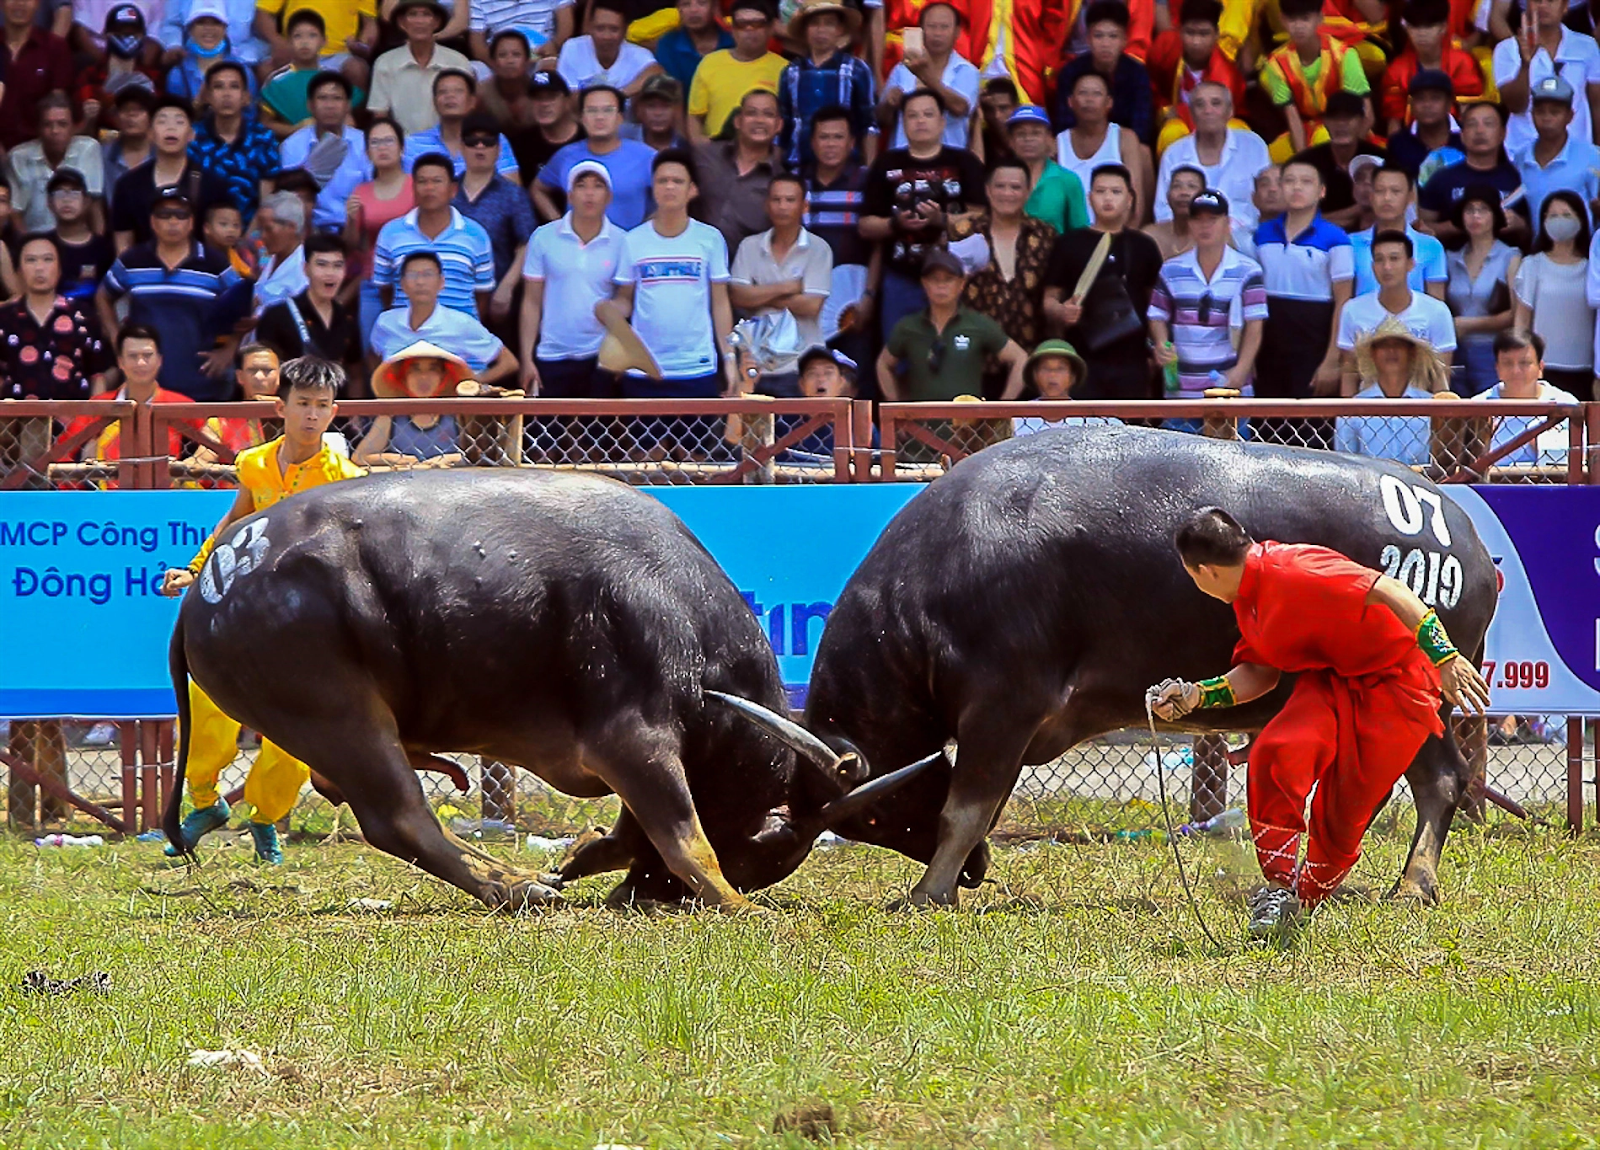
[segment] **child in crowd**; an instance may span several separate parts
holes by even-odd
[[[204,243],[220,252],[227,252],[234,271],[242,277],[253,280],[259,267],[259,248],[244,237],[242,212],[232,201],[218,200],[207,204],[202,223],[202,235]]]
[[[321,14],[310,8],[300,8],[289,17],[285,34],[290,46],[290,63],[272,74],[263,86],[261,94],[261,120],[280,139],[289,135],[310,119],[308,104],[308,85],[321,70],[321,56],[326,43],[326,24]]]
[[[1483,73],[1476,59],[1452,37],[1450,32],[1451,0],[1409,0],[1404,9],[1405,49],[1388,64],[1381,84],[1381,117],[1390,136],[1411,124],[1412,118],[1409,106],[1411,82],[1420,71],[1441,72],[1450,77],[1453,96],[1460,100],[1473,101],[1481,98],[1485,90]]]
[[[806,399],[854,399],[857,395],[857,363],[841,352],[820,344],[807,348],[797,361],[799,395]],[[831,427],[825,427],[797,443],[788,454],[789,460],[809,464],[826,464],[831,466],[833,462],[834,438]],[[784,431],[792,428],[798,421],[796,417],[789,417]]]
[[[1037,399],[1047,401],[1064,401],[1072,399],[1071,391],[1086,377],[1086,364],[1071,344],[1063,340],[1048,340],[1041,343],[1030,356],[1024,369],[1025,395],[1032,392]],[[1013,419],[1013,434],[1019,436],[1067,426],[1094,424],[1112,425],[1120,422],[1109,417],[1075,418],[1069,423],[1065,420],[1050,421],[1041,417],[1032,416]]]
[[[395,467],[451,467],[461,460],[459,424],[453,415],[376,416],[372,427],[356,448],[354,459],[364,467],[379,464]],[[472,371],[462,359],[427,341],[418,341],[379,365],[372,378],[373,393],[381,399],[420,399],[455,395],[458,384],[472,378]]]
[[[1158,36],[1146,63],[1155,91],[1155,108],[1160,128],[1155,151],[1158,157],[1173,141],[1194,131],[1188,104],[1190,93],[1204,81],[1226,85],[1232,95],[1235,112],[1245,108],[1245,82],[1241,71],[1219,46],[1219,26],[1223,13],[1222,0],[1187,0],[1181,10],[1181,26]],[[1231,127],[1245,127],[1244,121],[1233,121]]]
[[[283,436],[243,452],[237,458],[239,493],[235,503],[187,567],[167,570],[161,593],[170,597],[180,596],[201,574],[214,546],[231,525],[298,492],[340,480],[362,476],[365,472],[327,444],[324,437],[337,411],[336,396],[346,383],[343,368],[322,360],[304,357],[283,365],[274,415],[283,422]],[[240,724],[224,714],[191,679],[189,686],[190,723],[187,777],[194,809],[180,825],[184,845],[191,850],[204,834],[226,825],[231,810],[217,789],[221,771],[236,758]],[[265,739],[245,783],[244,798],[253,808],[249,826],[258,860],[275,865],[284,861],[275,824],[290,812],[309,777],[308,767]],[[167,854],[178,856],[177,844],[169,844]]]
[[[1330,95],[1343,90],[1365,98],[1371,90],[1361,59],[1342,42],[1322,30],[1322,0],[1281,0],[1280,9],[1289,41],[1271,53],[1261,70],[1261,84],[1275,105],[1283,109],[1289,130],[1272,142],[1269,151],[1274,163],[1281,163],[1311,145],[1328,139],[1321,122]]]

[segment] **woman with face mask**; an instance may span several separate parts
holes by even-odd
[[[1538,334],[1545,342],[1545,378],[1556,387],[1583,397],[1593,395],[1595,312],[1586,295],[1590,230],[1586,208],[1578,194],[1564,190],[1551,193],[1540,206],[1539,237],[1516,274],[1513,286],[1515,298],[1514,330]]]

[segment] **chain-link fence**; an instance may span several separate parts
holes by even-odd
[[[1346,449],[1400,459],[1437,478],[1455,482],[1581,483],[1587,479],[1585,423],[1578,410],[1539,404],[1494,404],[1400,401],[1292,405],[1251,403],[885,405],[879,409],[880,440],[875,448],[871,405],[846,401],[565,401],[478,399],[439,401],[379,401],[344,404],[336,430],[347,450],[377,456],[377,466],[519,466],[588,471],[640,485],[708,483],[803,483],[934,478],[960,458],[1004,439],[1067,423],[1147,422],[1218,436]],[[279,432],[259,406],[10,403],[0,410],[0,487],[11,489],[233,487],[235,452]],[[998,830],[1003,836],[1079,838],[1141,833],[1161,826],[1157,779],[1163,777],[1177,819],[1244,805],[1243,738],[1165,739],[1157,749],[1143,732],[1127,731],[1082,745],[1052,763],[1026,769]],[[171,780],[171,723],[26,719],[0,727],[8,819],[16,830],[54,829],[99,818],[130,832],[153,825]],[[466,836],[523,833],[558,840],[615,819],[616,799],[576,800],[553,791],[527,773],[458,755],[469,785],[462,793],[443,775],[424,774],[421,782],[442,819]],[[1499,717],[1463,739],[1497,795],[1548,817],[1569,797],[1569,726],[1560,716]],[[308,788],[289,820],[291,832],[320,837],[339,829],[339,812]],[[247,731],[221,788],[236,800],[255,752],[255,736]],[[404,459],[396,448],[425,444],[434,452]],[[1402,783],[1389,817],[1409,799]]]

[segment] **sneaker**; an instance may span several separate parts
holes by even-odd
[[[267,864],[277,866],[283,863],[284,859],[275,824],[250,822],[249,827],[254,844],[257,860]]]
[[[205,808],[197,808],[184,818],[180,826],[181,839],[189,851],[193,850],[204,835],[225,826],[230,815],[230,809],[225,799],[219,798],[215,803]],[[175,845],[170,844],[164,849],[167,857],[178,857],[180,852]]]
[[[1292,890],[1276,887],[1268,887],[1255,892],[1250,899],[1250,917],[1247,930],[1253,940],[1283,940],[1292,935],[1303,919],[1302,904]]]

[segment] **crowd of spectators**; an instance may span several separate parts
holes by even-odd
[[[345,365],[352,397],[472,379],[554,398],[852,395],[883,400],[1196,398],[1215,386],[1264,397],[1595,397],[1600,265],[1590,247],[1600,190],[1600,61],[1592,1],[1522,0],[419,0],[0,0],[0,396],[76,400],[109,391],[144,399],[224,400],[250,394],[247,357],[318,355]],[[1411,457],[1417,446],[1356,423],[1299,428],[1297,441]],[[159,373],[129,381],[115,351],[129,324],[159,341]],[[660,374],[601,369],[601,344],[625,323]],[[365,451],[375,459],[444,432],[388,424]]]

